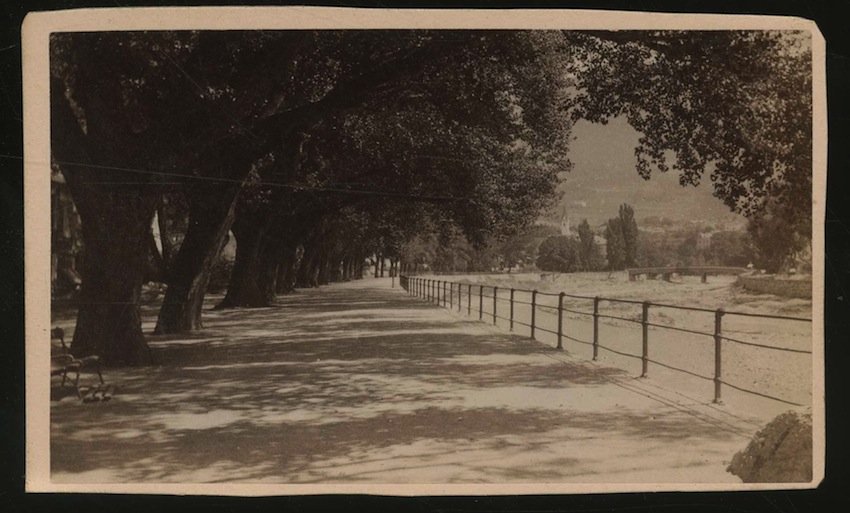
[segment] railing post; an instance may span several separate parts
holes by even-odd
[[[532,291],[531,310],[530,335],[533,340],[535,337],[536,312],[536,299],[538,291],[536,289]]]
[[[715,349],[714,391],[714,403],[721,403],[721,388],[722,366],[722,355],[721,351],[722,343],[722,318],[725,313],[723,309],[721,308],[715,311],[715,329],[714,333]]]
[[[483,320],[483,285],[479,285],[479,316],[479,320]]]
[[[449,308],[453,310],[454,296],[454,282],[449,282]]]
[[[594,297],[593,310],[593,353],[592,360],[596,361],[598,357],[599,339],[599,306],[600,298],[598,297]]]
[[[642,328],[642,370],[641,377],[646,377],[648,368],[648,356],[649,351],[648,342],[648,316],[650,303],[645,300],[642,304],[642,316],[641,320]]]
[[[460,313],[462,309],[462,284],[458,282],[458,312]]]
[[[468,316],[471,316],[471,311],[472,291],[472,284],[468,284],[468,298],[467,302],[468,312],[467,311]]]
[[[557,345],[556,349],[563,349],[563,344],[562,340],[563,336],[563,301],[565,294],[564,292],[560,292],[558,299],[558,312]]]
[[[493,310],[492,314],[493,324],[496,325],[497,323],[497,301],[498,287],[494,285],[493,292]]]
[[[442,306],[445,306],[446,304],[446,286],[447,282],[445,281],[443,281],[442,286],[443,290],[442,297]]]
[[[510,292],[510,331],[513,331],[514,327],[514,296],[515,290],[511,287]]]

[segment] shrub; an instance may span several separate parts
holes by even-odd
[[[583,269],[580,257],[579,245],[574,239],[564,236],[555,236],[547,238],[543,241],[538,249],[537,265],[540,270],[552,272],[575,272]]]

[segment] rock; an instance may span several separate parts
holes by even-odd
[[[801,413],[794,411],[788,411],[776,417],[754,436],[745,449],[736,453],[726,471],[739,477],[745,482],[810,482],[812,478],[813,455],[812,450],[812,421],[810,412]]]

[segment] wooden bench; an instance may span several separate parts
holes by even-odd
[[[64,387],[70,374],[74,374],[73,387],[78,398],[83,399],[79,386],[80,372],[85,367],[92,367],[98,376],[101,388],[105,383],[102,374],[100,364],[100,359],[97,355],[93,355],[81,358],[74,357],[69,351],[64,339],[64,331],[60,328],[55,328],[51,330],[51,346],[53,340],[59,339],[62,351],[57,354],[51,354],[51,369],[50,373],[51,377],[58,376],[62,376],[60,387]]]

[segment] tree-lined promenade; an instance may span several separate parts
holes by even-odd
[[[151,345],[161,367],[111,369],[106,377],[119,388],[114,400],[82,408],[73,400],[60,400],[51,405],[51,480],[56,483],[209,483],[217,488],[223,483],[396,483],[739,482],[725,468],[733,454],[744,447],[752,431],[765,421],[760,410],[747,410],[745,415],[700,404],[652,379],[637,380],[627,371],[587,361],[585,357],[554,350],[523,335],[506,333],[409,296],[387,279],[370,278],[284,296],[273,308],[212,310],[201,334],[152,338]],[[155,322],[154,311],[144,309],[146,324]],[[68,328],[73,321],[63,318],[59,324]],[[207,308],[222,296],[208,297]]]
[[[59,33],[51,37],[51,166],[64,176],[80,218],[83,243],[82,285],[72,349],[75,355],[100,354],[108,363],[138,365],[150,362],[139,311],[141,291],[153,257],[166,288],[155,332],[170,335],[202,328],[202,308],[212,270],[231,232],[236,241],[236,258],[220,308],[265,306],[297,287],[311,287],[361,276],[366,258],[387,258],[404,268],[417,263],[409,244],[426,233],[439,242],[459,233],[474,247],[523,231],[555,199],[558,182],[569,169],[568,146],[571,128],[578,118],[598,122],[622,115],[642,134],[635,168],[643,177],[673,169],[684,185],[710,181],[718,198],[750,218],[754,239],[778,262],[805,246],[811,229],[811,58],[808,36],[800,33],[760,31],[675,32],[447,31],[227,31]],[[151,245],[154,218],[164,242]],[[169,231],[179,231],[180,245],[170,246]]]

